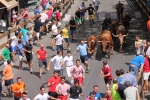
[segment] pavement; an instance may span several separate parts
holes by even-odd
[[[116,77],[115,72],[118,69],[124,69],[125,72],[128,72],[128,65],[129,63],[135,55],[135,51],[134,46],[135,36],[138,35],[143,39],[148,39],[149,36],[148,36],[146,32],[145,21],[143,17],[143,13],[135,6],[134,2],[131,2],[127,0],[128,1],[121,1],[125,6],[125,12],[130,14],[132,18],[132,24],[129,30],[129,35],[126,40],[127,40],[126,47],[125,47],[123,52],[121,54],[119,51],[119,46],[116,40],[114,48],[115,51],[113,56],[112,54],[109,60],[101,53],[99,44],[97,47],[97,54],[96,59],[91,59],[89,58],[88,62],[90,67],[90,71],[89,74],[86,74],[82,88],[85,95],[85,97],[81,97],[80,100],[84,100],[89,92],[93,90],[92,89],[94,85],[98,85],[99,87],[99,92],[101,93],[102,97],[104,96],[106,92],[106,88],[104,82],[104,81],[99,75],[100,71],[102,67],[102,63],[103,59],[107,59],[110,66],[112,70],[113,77]],[[113,17],[115,20],[115,12],[116,14],[115,5],[119,2],[115,0],[101,0],[101,3],[99,7],[100,19],[97,16],[95,19],[95,25],[91,26],[89,24],[88,18],[86,13],[86,18],[85,25],[82,29],[77,31],[77,42],[71,42],[71,51],[74,58],[74,63],[75,65],[75,60],[79,58],[79,53],[75,51],[77,46],[80,42],[80,39],[85,39],[85,41],[87,37],[91,35],[96,35],[101,33],[101,28],[100,24],[102,20],[103,17]],[[38,78],[39,72],[38,60],[36,56],[34,55],[33,63],[34,63],[33,71],[33,75],[30,74],[28,70],[18,70],[18,63],[15,63],[15,66],[13,67],[14,79],[15,83],[17,77],[21,77],[24,82],[26,83],[26,87],[28,92],[28,97],[32,100],[39,92],[40,86],[44,85],[46,87],[48,79],[52,76],[53,69],[53,65],[51,66],[51,70],[46,74],[43,75],[41,80]],[[48,61],[55,55],[56,55],[56,51],[52,51],[49,43],[51,40],[51,33],[49,33],[45,36],[42,36],[42,38],[40,42],[44,44],[48,54],[47,62]],[[79,0],[74,0],[75,2],[68,11],[68,12],[62,22],[62,28],[63,28],[65,24],[69,22],[71,16],[73,15],[76,10],[76,8],[80,6],[83,1]],[[90,2],[91,4],[93,0],[87,0],[89,1],[84,1],[86,6],[88,6]],[[13,98],[3,97],[2,96],[2,100],[13,100]],[[68,81],[70,79],[67,77],[66,70],[64,70],[64,77],[65,75]],[[144,100],[150,100],[150,96],[146,96]],[[28,67],[28,65],[23,63],[23,67]],[[4,66],[0,66],[0,71],[2,71]],[[38,48],[39,47],[34,46],[34,47],[35,52]],[[3,91],[6,91],[6,87],[3,87]],[[64,55],[66,55],[66,50],[64,50]]]

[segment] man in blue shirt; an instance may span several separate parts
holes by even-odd
[[[100,92],[98,92],[98,86],[96,85],[94,85],[92,93],[93,91],[95,94],[94,100],[101,100],[102,98]],[[88,98],[89,97],[91,92],[88,94]]]
[[[81,40],[81,44],[79,44],[76,51],[78,52],[79,50],[80,55],[80,59],[83,64],[84,62],[84,64],[86,67],[86,71],[88,74],[89,69],[88,62],[87,63],[88,59],[87,52],[88,47],[87,44],[86,45],[84,40]]]
[[[40,14],[39,6],[35,6],[37,7],[34,9],[34,15]]]
[[[134,75],[137,76],[138,74],[139,68],[140,70],[139,75],[140,73],[140,76],[143,68],[144,62],[144,55],[143,57],[144,53],[142,51],[141,54],[133,58],[133,61],[132,59],[129,65],[129,68],[134,69]]]
[[[19,70],[22,69],[22,66],[24,54],[24,48],[22,43],[21,40],[19,40],[17,46],[17,53],[20,61],[19,66]]]

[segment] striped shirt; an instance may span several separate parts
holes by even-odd
[[[132,86],[137,86],[137,81],[135,76],[130,72],[129,72],[125,74],[121,82],[119,83],[122,84],[123,84],[127,81],[129,81]]]

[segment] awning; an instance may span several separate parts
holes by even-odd
[[[12,7],[13,8],[16,7],[18,4],[19,3],[15,0],[0,0],[0,2],[6,6],[9,11]]]

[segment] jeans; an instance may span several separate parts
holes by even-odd
[[[134,70],[134,75],[137,76],[138,74],[139,69],[138,68],[137,66],[129,65],[129,69],[130,68]]]

